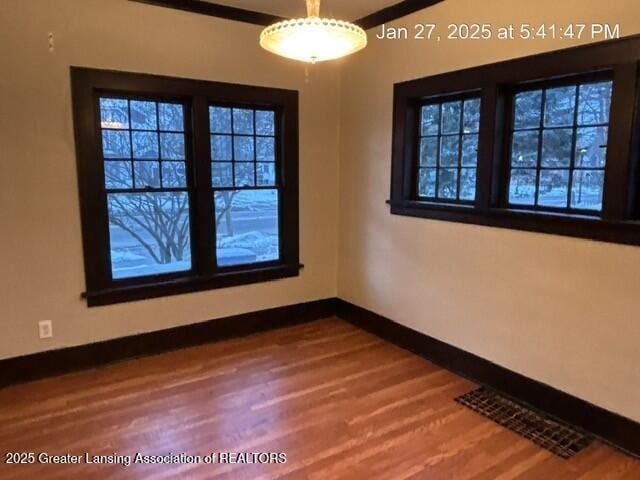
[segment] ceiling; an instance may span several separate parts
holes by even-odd
[[[400,0],[321,0],[320,14],[324,17],[338,17],[343,19],[352,21],[363,17],[400,2]],[[230,6],[247,10],[255,11],[288,18],[296,18],[306,16],[306,7],[305,0],[204,0],[210,3]]]

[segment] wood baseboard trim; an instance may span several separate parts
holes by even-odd
[[[236,315],[173,328],[130,336],[89,344],[48,351],[0,360],[0,387],[78,371],[133,358],[158,354],[169,351],[252,334],[309,322],[334,315],[336,310],[336,298],[325,299]]]
[[[487,386],[525,403],[534,408],[593,434],[601,440],[635,457],[640,458],[640,424],[547,385],[524,376],[468,352],[406,327],[371,311],[338,298],[331,298],[226,317],[209,321],[95,343],[0,360],[0,387],[96,367],[115,362],[179,349],[305,323],[335,315],[354,325],[476,383]]]
[[[487,386],[527,404],[531,407],[577,427],[594,435],[604,442],[633,456],[640,458],[640,424],[630,419],[609,411],[547,385],[517,373],[463,350],[411,329],[366,309],[340,299],[336,303],[336,315],[346,321],[400,347],[410,351],[442,367],[479,384]]]

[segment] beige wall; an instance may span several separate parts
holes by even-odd
[[[0,0],[0,226],[0,358],[164,328],[249,311],[336,296],[337,207],[339,64],[313,69],[307,85],[303,66],[263,52],[257,44],[260,27],[120,0]],[[70,95],[69,65],[84,66],[289,88],[300,90],[301,177],[301,259],[306,267],[299,278],[92,309],[80,300],[84,280]],[[55,339],[43,341],[37,339],[37,320],[53,319]],[[47,33],[54,33],[55,51],[48,52]]]
[[[410,327],[634,419],[640,421],[640,248],[593,242],[585,240],[389,215],[385,201],[389,196],[391,136],[392,86],[396,82],[572,45],[567,41],[443,41],[438,44],[411,40],[400,42],[374,40],[366,50],[348,61],[343,71],[341,138],[339,296]],[[413,26],[416,22],[437,23],[442,27],[451,22],[488,22],[494,24],[597,22],[622,22],[623,35],[640,32],[640,4],[635,0],[598,1],[594,0],[449,0],[398,21],[396,25]]]

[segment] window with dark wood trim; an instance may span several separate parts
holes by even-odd
[[[391,195],[391,213],[395,214],[572,236],[621,243],[640,245],[638,150],[640,126],[637,117],[640,36],[572,48],[395,84],[394,96]],[[479,127],[476,134],[464,121],[463,104],[471,99],[479,103]],[[460,141],[455,156],[455,140],[477,135],[477,165],[465,160],[464,140]],[[463,191],[461,183],[463,168],[475,168],[475,192]],[[444,106],[449,109],[450,126],[443,127]],[[449,188],[440,190],[442,173]]]
[[[278,213],[280,182],[277,176],[277,147],[279,136],[276,127],[276,111],[267,109],[253,109],[211,104],[209,108],[212,172],[217,239],[216,252],[217,266],[223,267],[260,262],[277,262],[280,257],[280,245],[278,237]],[[260,229],[249,234],[235,231],[234,224],[241,225],[252,222]],[[240,255],[235,254],[237,247],[241,247]]]
[[[298,95],[295,91],[80,68],[72,68],[72,87],[87,290],[84,294],[90,306],[259,282],[298,275],[299,270],[298,235]]]

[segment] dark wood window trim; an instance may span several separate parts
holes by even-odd
[[[452,72],[400,83],[394,86],[391,192],[389,203],[392,214],[466,223],[577,237],[617,243],[640,245],[640,199],[638,194],[639,174],[638,150],[640,127],[638,119],[638,87],[640,52],[640,35],[622,39],[583,46]],[[513,90],[542,82],[560,82],[574,78],[582,78],[609,74],[613,81],[603,208],[602,213],[588,214],[528,210],[508,207],[505,175],[509,175],[508,162],[510,136],[509,111]],[[416,148],[419,108],[426,100],[473,92],[481,91],[481,121],[479,142],[476,202],[470,206],[420,201],[415,194]]]
[[[298,113],[298,91],[140,74],[71,67],[71,76],[74,120],[86,283],[85,296],[89,306],[102,305],[266,281],[297,276],[301,267],[299,260]],[[176,100],[185,106],[187,145],[187,174],[191,199],[191,241],[192,269],[186,272],[116,280],[112,280],[109,252],[109,231],[100,136],[100,120],[98,97],[105,94]],[[277,173],[280,189],[279,216],[280,260],[230,267],[217,267],[213,253],[215,249],[215,223],[213,219],[213,192],[211,180],[210,134],[208,107],[213,104],[225,104],[275,110],[279,132]]]

